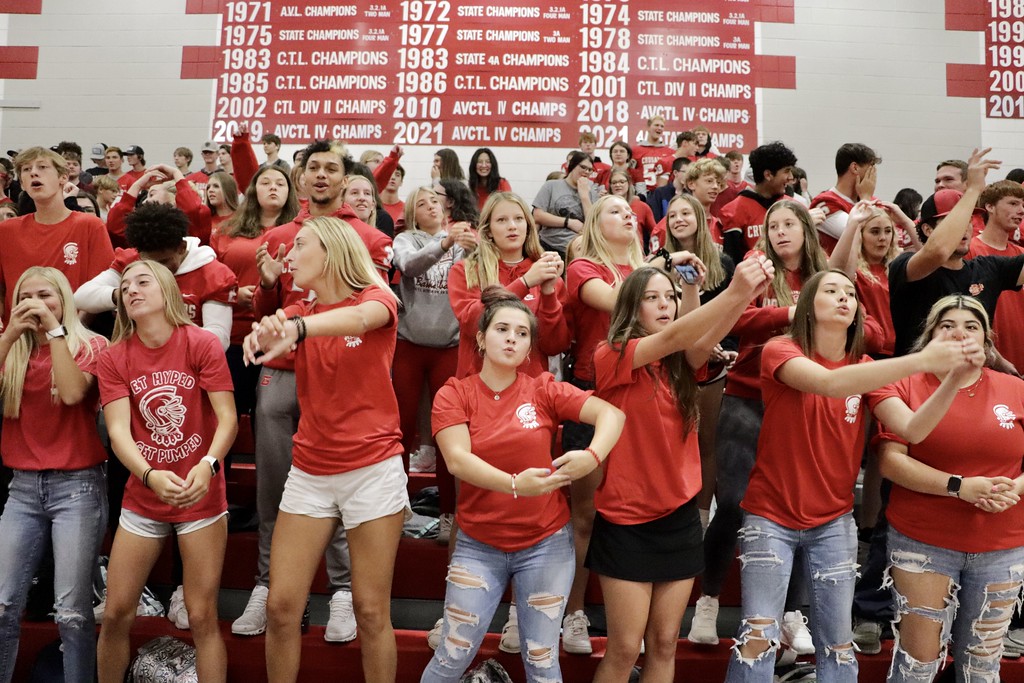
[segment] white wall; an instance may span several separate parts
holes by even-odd
[[[877,194],[890,199],[900,187],[911,186],[928,194],[936,162],[947,157],[965,158],[974,145],[993,145],[1006,164],[1002,173],[1024,162],[1024,121],[986,121],[981,100],[946,97],[946,63],[982,63],[984,40],[983,34],[944,31],[945,3],[932,0],[796,0],[794,24],[758,24],[758,53],[796,56],[797,90],[759,90],[761,142],[780,138],[793,148],[810,177],[812,190],[825,189],[834,181],[833,152],[843,142],[866,142],[884,157]],[[216,15],[185,15],[185,0],[44,0],[42,15],[0,15],[0,44],[39,45],[38,79],[0,81],[0,102],[38,102],[38,108],[0,108],[0,150],[74,139],[85,147],[99,141],[122,146],[143,145],[149,162],[168,161],[175,146],[186,145],[196,151],[209,136],[214,85],[211,81],[179,79],[182,45],[216,45],[219,19]],[[495,148],[503,175],[530,201],[548,172],[559,167],[569,146],[545,149]],[[403,164],[408,173],[405,190],[426,182],[434,147],[408,148]],[[473,147],[455,147],[465,165],[473,151]],[[386,153],[390,140],[372,147]],[[356,156],[368,146],[351,146]]]

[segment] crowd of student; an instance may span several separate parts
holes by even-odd
[[[931,680],[952,644],[958,679],[996,678],[1003,650],[1024,651],[1011,622],[1024,576],[1024,385],[1016,369],[1024,362],[1023,174],[988,183],[999,164],[984,150],[939,164],[931,197],[904,190],[890,203],[874,196],[881,159],[865,144],[845,144],[836,152],[836,185],[812,197],[787,145],[770,142],[744,155],[718,152],[702,126],[663,146],[664,119],[655,117],[640,144],[614,143],[604,164],[587,134],[529,204],[511,190],[491,149],[476,150],[465,175],[454,150],[438,150],[428,185],[400,199],[402,149],[350,158],[341,142],[314,142],[296,155],[294,169],[278,157],[280,139],[264,135],[265,163],[259,165],[245,129],[228,145],[205,144],[201,171],[188,172],[193,152],[179,147],[171,164],[147,164],[142,148],[93,146],[88,172],[76,143],[28,148],[5,165],[0,231],[2,456],[12,478],[0,525],[0,681],[11,680],[21,617],[35,570],[52,544],[56,609],[68,681],[122,681],[138,598],[168,536],[175,536],[183,562],[168,617],[194,635],[200,681],[224,681],[228,659],[217,622],[217,597],[227,538],[224,464],[243,414],[254,424],[259,548],[255,587],[233,633],[265,636],[270,681],[296,681],[311,582],[325,552],[331,596],[327,641],[360,640],[365,681],[394,681],[398,654],[390,618],[390,588],[408,501],[407,471],[436,471],[450,563],[444,612],[427,639],[436,652],[421,680],[458,681],[475,656],[498,604],[511,585],[514,600],[500,648],[521,654],[529,681],[560,680],[558,652],[591,652],[583,595],[590,570],[601,578],[609,639],[595,681],[625,681],[644,650],[643,681],[673,681],[678,635],[696,575],[703,585],[687,638],[698,645],[718,643],[718,597],[739,544],[743,613],[726,680],[770,681],[779,650],[814,655],[821,680],[857,681],[856,651],[878,652],[886,620],[896,630],[890,681]],[[116,522],[99,643],[93,637],[92,575],[108,522],[108,490]],[[98,406],[115,460],[110,461],[96,426]],[[854,520],[854,489],[864,469],[864,500]]]

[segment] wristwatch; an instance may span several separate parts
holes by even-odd
[[[959,497],[963,478],[961,475],[951,475],[947,483],[947,495],[954,497]]]
[[[67,335],[67,330],[65,326],[61,325],[56,328],[47,332],[46,333],[46,340],[53,340],[59,338],[65,338]]]
[[[215,457],[211,455],[207,455],[202,458],[210,467],[212,471],[212,476],[216,476],[219,472],[221,468],[221,464],[219,460]]]

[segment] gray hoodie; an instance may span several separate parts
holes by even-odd
[[[446,251],[442,250],[441,243],[448,233],[443,230],[432,236],[420,230],[410,229],[396,235],[393,242],[394,256],[393,263],[402,276],[397,287],[399,297],[403,304],[398,325],[398,338],[415,344],[435,348],[449,348],[459,345],[459,325],[450,305],[447,286],[449,272],[453,264],[464,257],[463,249],[456,244]]]

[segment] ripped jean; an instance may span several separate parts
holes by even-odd
[[[812,636],[816,650],[817,680],[827,683],[857,683],[858,665],[852,645],[851,609],[857,573],[856,554],[857,547],[856,528],[851,512],[827,523],[807,530],[795,530],[746,512],[739,534],[741,553],[742,618],[725,680],[731,683],[772,681],[780,633],[780,624],[796,551],[802,549],[806,562],[810,595]],[[739,647],[749,641],[767,641],[767,651],[753,659],[742,658]]]
[[[516,598],[522,658],[528,681],[532,683],[561,682],[562,678],[559,663],[559,635],[566,602],[575,571],[575,556],[571,526],[568,524],[535,545],[516,552],[505,552],[471,538],[460,530],[448,573],[443,622],[440,643],[421,678],[421,683],[458,682],[476,655],[499,602],[511,580]]]
[[[896,637],[893,652],[893,661],[887,678],[889,682],[931,682],[945,661],[951,638],[956,682],[961,683],[998,683],[1003,640],[1024,578],[1024,548],[977,553],[966,553],[934,546],[910,538],[890,527],[888,541],[890,562],[884,585],[892,589],[895,615],[892,627]],[[894,567],[913,574],[933,573],[949,577],[949,589],[942,609],[911,605],[893,583],[891,571]],[[899,622],[909,612],[941,623],[940,654],[935,660],[924,662],[916,660],[901,646]]]
[[[13,675],[19,642],[21,617],[34,573],[50,538],[52,542],[55,569],[54,582],[56,620],[63,647],[65,680],[71,683],[93,683],[96,666],[96,638],[93,605],[93,574],[107,522],[106,474],[102,465],[80,470],[14,471],[9,498],[0,521],[0,682],[10,681]]]

